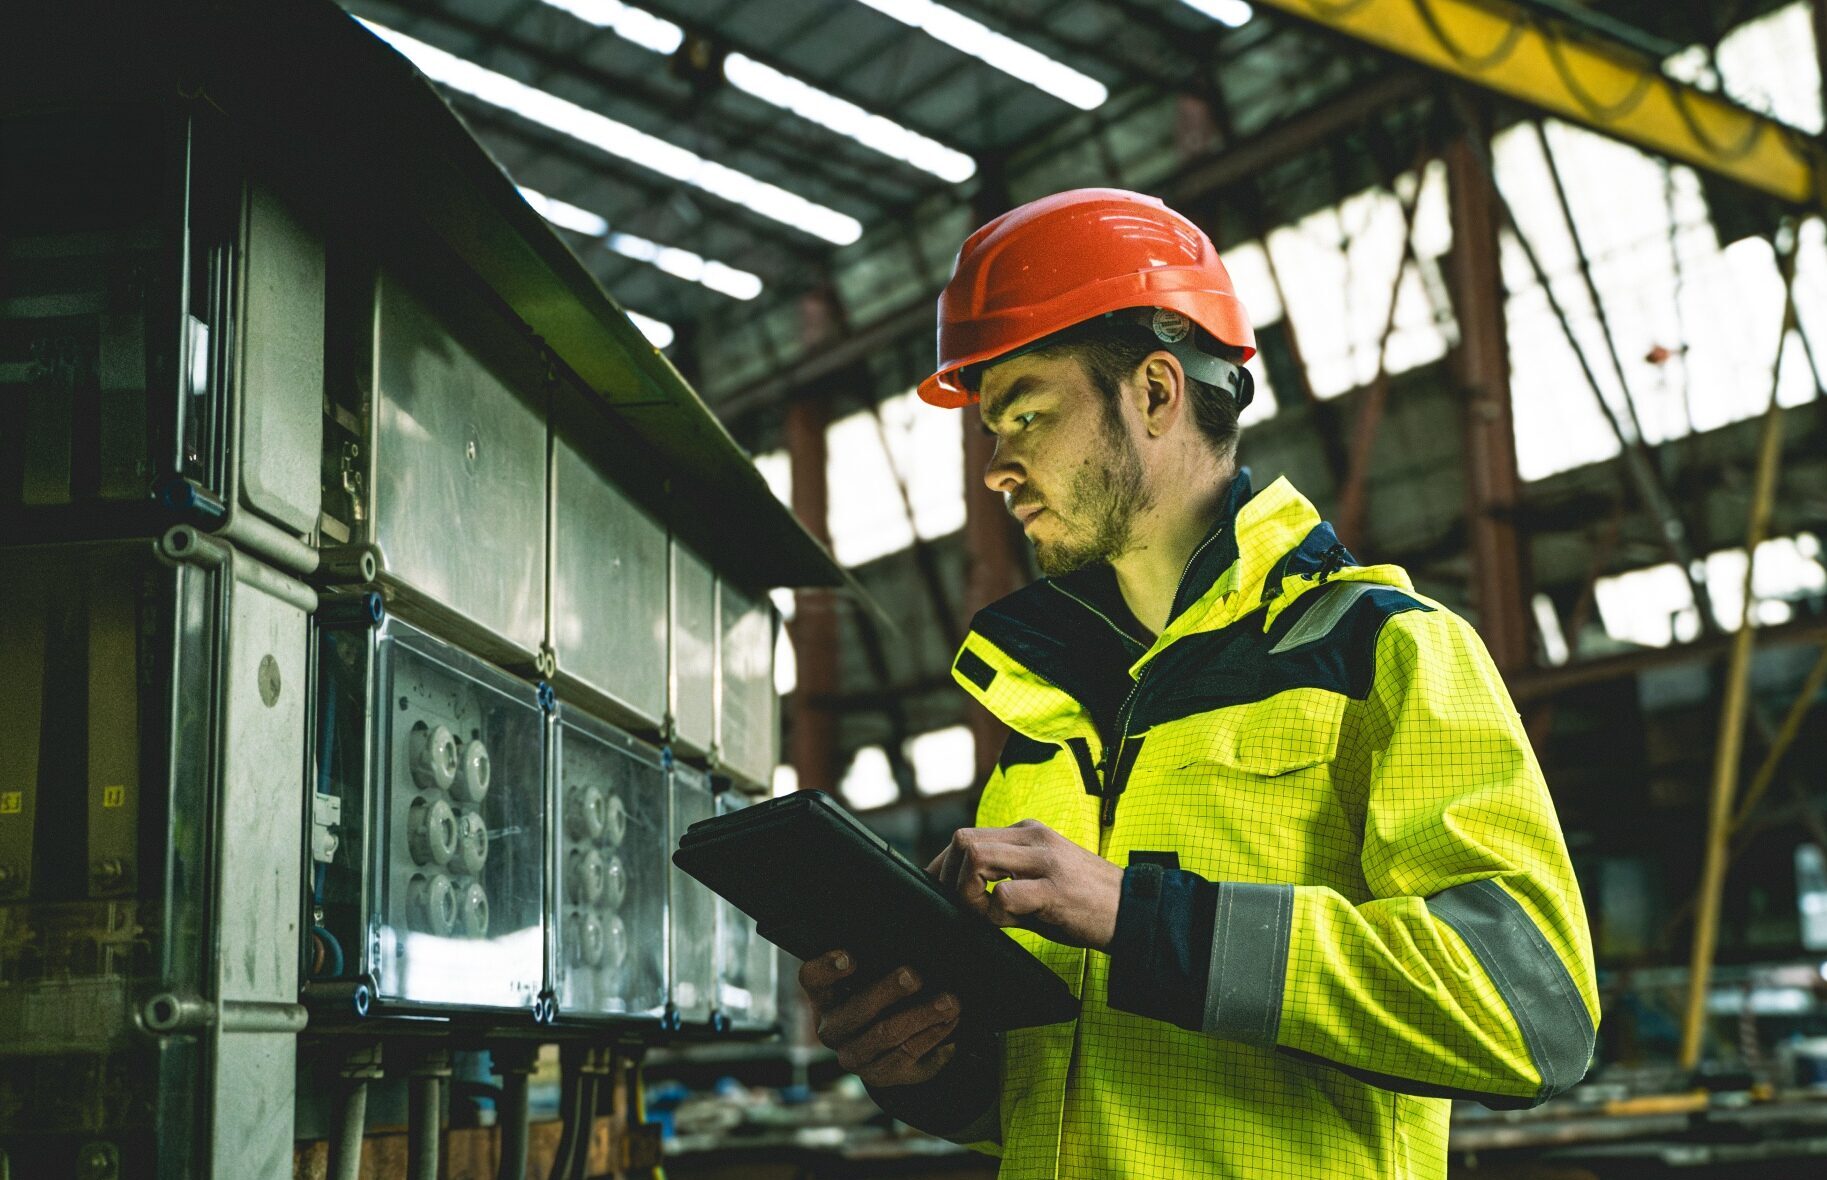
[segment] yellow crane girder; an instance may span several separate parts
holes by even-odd
[[[1659,61],[1583,29],[1576,33],[1543,14],[1500,0],[1257,0],[1262,3],[1440,71],[1506,95],[1647,150],[1729,178],[1793,204],[1819,208],[1823,203],[1823,157],[1820,148],[1803,132],[1716,95],[1664,75]]]

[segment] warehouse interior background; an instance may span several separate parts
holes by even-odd
[[[1286,474],[1362,560],[1403,565],[1421,590],[1474,621],[1502,671],[1542,763],[1586,895],[1605,998],[1599,1049],[1588,1081],[1532,1112],[1456,1108],[1450,1163],[1463,1176],[1817,1176],[1827,1161],[1827,715],[1816,709],[1827,675],[1827,159],[1821,82],[1827,0],[1364,0],[345,0],[322,44],[365,47],[360,69],[299,48],[297,119],[221,102],[228,122],[364,136],[365,85],[402,58],[436,94],[505,177],[465,179],[551,273],[595,280],[638,330],[612,337],[646,388],[710,410],[689,432],[655,425],[654,493],[623,489],[653,519],[676,645],[691,643],[677,570],[701,561],[706,615],[744,637],[751,747],[726,798],[827,790],[919,864],[968,824],[1003,734],[952,682],[951,661],[974,609],[1038,576],[1021,533],[978,478],[990,451],[977,417],[924,406],[912,389],[933,367],[934,301],[969,230],[1024,200],[1098,184],[1157,194],[1211,234],[1257,327],[1259,346],[1240,456],[1259,486]],[[496,1175],[505,1152],[531,1152],[526,1173],[703,1176],[994,1175],[994,1162],[888,1122],[809,1029],[789,958],[765,968],[750,1027],[708,1004],[700,1036],[670,974],[652,1028],[541,1026],[465,1021],[464,1006],[540,1010],[539,925],[565,922],[538,895],[601,832],[533,753],[526,861],[498,888],[514,837],[494,836],[478,930],[524,909],[535,960],[502,995],[376,994],[376,1021],[323,1017],[350,996],[309,927],[336,924],[336,857],[310,841],[362,826],[309,811],[282,832],[304,958],[255,1001],[198,985],[197,1053],[227,1053],[232,1029],[286,1044],[284,1160],[239,1170],[221,1098],[201,1098],[195,1174],[160,1168],[150,1113],[114,1127],[119,1105],[166,1110],[137,1080],[87,1081],[88,1111],[47,1116],[20,1094],[80,1057],[102,1080],[122,1041],[74,1052],[43,1028],[82,1020],[81,1003],[43,1001],[49,909],[130,895],[92,880],[53,897],[14,877],[0,813],[0,1025],[19,1037],[0,1049],[0,1176],[305,1175],[405,1175],[425,1158],[446,1177]],[[6,519],[0,586],[18,604],[126,565],[57,566],[46,543],[155,538],[173,563],[173,524],[225,569],[272,564],[265,592],[297,606],[302,760],[363,747],[368,678],[397,653],[475,685],[557,684],[518,725],[582,710],[581,731],[653,771],[715,775],[732,742],[721,703],[696,749],[673,695],[651,714],[566,656],[561,580],[542,549],[545,616],[496,623],[460,583],[420,574],[399,503],[428,486],[395,480],[372,527],[347,452],[370,411],[350,402],[307,457],[310,509],[292,522],[231,491],[229,526],[129,515],[107,527],[33,507],[31,430],[0,410]],[[383,178],[351,175],[348,208],[317,218],[302,163],[267,165],[305,232],[326,239],[319,379],[362,315],[412,325],[448,273],[429,263],[351,318],[334,235],[361,234],[362,201],[410,206]],[[28,169],[16,169],[0,211],[0,389],[45,387],[37,338]],[[659,887],[647,919],[707,948],[734,919]],[[494,295],[445,317],[462,324],[539,302],[507,277],[483,275]],[[172,5],[193,22],[243,8],[222,47],[251,44],[261,5]],[[11,128],[44,109],[27,84],[8,83],[0,113]],[[393,563],[334,572],[364,536]],[[427,176],[459,139],[440,126],[423,138]],[[613,471],[620,443],[579,442],[580,460]],[[485,420],[468,455],[519,444]],[[439,779],[465,832],[463,775]],[[630,868],[626,939],[638,951],[636,872]],[[583,388],[605,389],[541,327]],[[194,315],[186,357],[216,356]],[[46,137],[6,132],[14,162]],[[439,463],[401,443],[381,463]],[[497,783],[517,765],[491,736]],[[453,907],[478,904],[452,868]],[[139,823],[178,812],[147,797]],[[630,422],[647,402],[607,399]],[[178,1034],[191,993],[173,988]],[[510,184],[526,209],[500,214]]]

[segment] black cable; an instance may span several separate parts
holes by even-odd
[[[577,1139],[577,1149],[571,1173],[566,1180],[586,1180],[595,1118],[598,1108],[602,1075],[593,1071],[582,1076],[580,1088],[583,1098],[580,1107],[579,1133]]]
[[[330,1153],[326,1174],[329,1180],[359,1180],[368,1088],[366,1080],[351,1080],[339,1095],[334,1133],[329,1143]]]

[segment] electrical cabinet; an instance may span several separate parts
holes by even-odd
[[[542,993],[545,950],[545,718],[550,695],[387,613],[370,594],[325,611],[318,648],[318,746],[313,803],[337,818],[335,840],[311,839],[317,906],[324,914],[319,938],[330,944],[328,958],[370,985],[377,1012],[391,1008],[460,1011],[536,1010]]]
[[[556,684],[564,698],[583,697],[598,711],[645,730],[660,731],[667,713],[668,588],[669,550],[666,530],[599,469],[573,439],[561,434],[555,439],[552,472],[555,513],[552,643],[556,660]]]
[[[769,789],[779,757],[779,712],[774,680],[774,657],[779,624],[772,602],[765,596],[754,597],[720,576],[717,583],[718,624],[718,668],[716,724],[716,745],[720,770],[759,789]]]
[[[677,848],[680,837],[693,823],[713,817],[716,808],[708,775],[675,761],[669,771],[670,821],[668,866],[670,915],[669,996],[672,1015],[677,1022],[691,1026],[709,1026],[714,1013],[717,987],[717,963],[716,896],[705,886],[670,863],[670,850]]]
[[[11,723],[0,730],[0,1145],[15,1175],[69,1175],[99,1159],[120,1176],[271,1176],[290,1156],[293,1035],[304,1016],[296,1004],[300,862],[293,818],[304,771],[309,589],[185,527],[156,542],[106,542],[7,549],[0,563],[0,678]]]
[[[612,1018],[659,1022],[666,1013],[670,854],[667,779],[659,751],[610,726],[562,706],[555,725],[553,804],[556,856],[551,871],[556,896],[553,958],[559,1015],[567,1021]]]
[[[720,897],[716,899],[717,948],[717,981],[716,1010],[727,1029],[738,1032],[771,1032],[778,1022],[779,955],[774,945],[758,933],[756,921]],[[750,805],[751,800],[731,790],[717,795],[717,814],[722,815]]]
[[[479,652],[510,664],[532,664],[544,643],[547,559],[547,376],[541,356],[497,314],[451,286],[433,302],[394,272],[370,270],[335,254],[331,271],[332,366],[325,387],[323,481],[326,492],[320,528],[325,546],[367,549],[387,593]]]
[[[67,108],[0,119],[0,152],[10,174],[31,182],[10,186],[0,256],[0,525],[17,538],[156,534],[180,517],[198,510],[218,523],[243,510],[293,536],[311,530],[318,512],[324,305],[322,243],[271,189],[249,179],[218,122],[158,105],[124,105],[95,109]]]

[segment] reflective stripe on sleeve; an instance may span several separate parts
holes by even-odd
[[[1266,1047],[1275,1046],[1279,1028],[1294,902],[1294,886],[1224,882],[1220,884],[1208,978],[1203,1032],[1225,1039]]]

